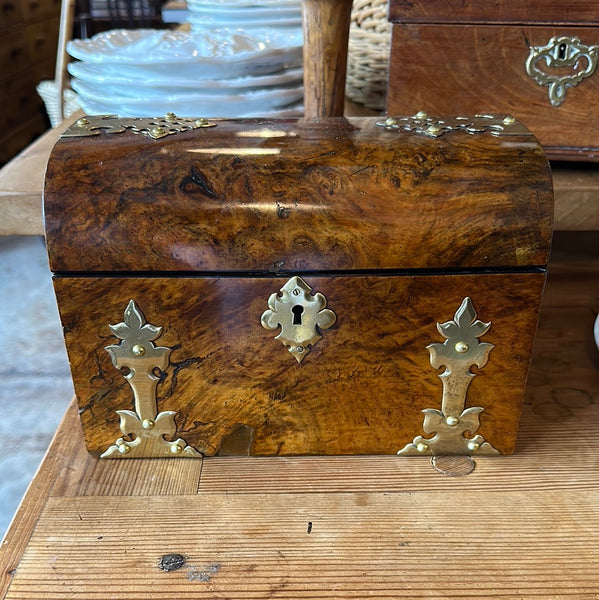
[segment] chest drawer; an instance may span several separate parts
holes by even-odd
[[[599,10],[597,3],[580,3],[567,7],[529,7],[528,16],[523,9],[502,8],[466,3],[451,13],[436,2],[426,7],[417,2],[412,8],[395,2],[390,13],[394,21],[387,109],[389,114],[401,114],[425,111],[431,114],[466,114],[491,112],[513,114],[533,131],[551,158],[596,160],[599,155],[599,76],[595,71],[598,58],[599,28],[596,21]]]

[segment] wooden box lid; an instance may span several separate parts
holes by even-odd
[[[176,119],[154,126],[142,121],[92,117],[76,125],[56,145],[48,163],[44,193],[46,234],[52,271],[59,273],[135,273],[368,271],[415,269],[517,268],[546,265],[550,243],[553,203],[550,171],[545,154],[530,132],[510,118],[488,116],[453,119],[433,119],[423,115],[382,123],[375,118],[311,120],[213,120],[210,125],[154,139],[130,129],[183,129],[196,121]]]
[[[464,0],[457,5],[445,0],[390,0],[389,5],[389,20],[394,21],[414,23],[454,23],[458,24],[479,23],[514,25],[518,24],[559,25],[582,25],[589,26],[599,24],[599,0],[588,0],[584,2],[565,2],[561,0],[528,0],[524,2],[482,2],[475,0]]]

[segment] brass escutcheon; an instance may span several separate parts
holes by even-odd
[[[551,105],[557,107],[561,105],[565,99],[568,87],[575,87],[584,79],[589,77],[596,71],[598,45],[589,46],[582,43],[578,37],[556,36],[551,38],[545,46],[531,46],[525,65],[526,72],[539,86],[548,86],[548,94]],[[558,69],[569,71],[562,75],[556,74]]]
[[[325,297],[322,293],[311,294],[312,289],[301,277],[293,276],[280,290],[280,294],[274,292],[268,300],[269,309],[262,314],[261,323],[264,328],[270,330],[275,330],[280,326],[282,331],[276,336],[296,359],[300,364],[311,348],[321,337],[317,329],[328,329],[336,322],[336,316],[334,312],[326,308],[327,302]]]

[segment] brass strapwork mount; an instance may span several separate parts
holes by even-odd
[[[487,363],[489,354],[495,345],[477,339],[489,330],[491,323],[485,323],[477,319],[477,315],[470,298],[466,297],[456,312],[453,320],[443,323],[437,323],[437,330],[447,339],[442,343],[433,343],[428,346],[431,364],[435,369],[446,368],[440,375],[443,387],[441,410],[429,408],[423,410],[424,416],[423,431],[428,434],[436,434],[428,439],[420,435],[398,452],[398,455],[472,455],[499,454],[499,452],[480,435],[466,438],[466,433],[475,434],[480,426],[480,413],[485,409],[481,407],[465,407],[468,388],[476,374],[469,369],[474,365],[482,369]]]
[[[61,134],[61,138],[87,137],[97,135],[101,133],[118,134],[128,131],[134,134],[139,134],[155,140],[187,131],[215,127],[216,123],[205,118],[182,118],[170,112],[163,117],[150,118],[134,117],[118,117],[114,115],[85,116],[80,118]]]
[[[155,371],[165,371],[168,367],[171,348],[157,346],[152,342],[161,335],[162,328],[149,324],[135,302],[131,299],[124,313],[124,322],[109,326],[113,334],[121,340],[118,344],[106,347],[114,366],[120,370],[125,370],[124,376],[133,391],[135,411],[127,410],[116,411],[120,418],[120,429],[125,437],[120,438],[102,454],[100,458],[186,456],[191,457],[200,457],[200,453],[180,438],[169,442],[165,437],[173,438],[176,434],[175,411],[165,411],[158,413],[156,395],[159,378]]]

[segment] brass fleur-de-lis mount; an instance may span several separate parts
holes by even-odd
[[[172,437],[176,434],[175,411],[165,411],[158,413],[157,408],[156,391],[159,380],[156,371],[164,371],[168,367],[171,348],[158,346],[152,342],[161,335],[162,328],[146,323],[144,315],[132,299],[124,311],[124,322],[109,326],[113,334],[121,340],[119,344],[105,347],[116,369],[126,369],[124,376],[133,391],[135,410],[118,410],[121,432],[130,439],[120,438],[102,454],[100,458],[181,456],[200,457],[200,453],[180,438],[173,441],[166,441],[165,436]]]
[[[375,124],[389,131],[402,132],[411,132],[433,138],[439,138],[450,132],[460,131],[473,135],[487,132],[494,136],[510,136],[533,135],[511,115],[499,116],[495,115],[481,114],[470,116],[440,117],[431,117],[423,110],[412,116],[391,116]]]
[[[155,140],[186,131],[213,127],[217,124],[205,118],[187,118],[179,117],[170,111],[164,117],[148,118],[135,117],[127,118],[110,115],[89,116],[81,117],[60,135],[65,138],[94,136],[103,133],[117,134],[129,131],[135,134],[141,134]]]
[[[468,388],[475,375],[470,369],[473,364],[482,369],[487,363],[489,354],[495,345],[477,340],[489,330],[491,323],[485,323],[477,319],[477,315],[470,298],[466,297],[456,312],[453,320],[443,323],[437,323],[437,329],[447,339],[442,343],[433,343],[428,346],[431,364],[435,369],[446,368],[440,375],[443,387],[441,410],[429,408],[423,410],[424,416],[423,430],[427,434],[435,434],[431,439],[418,436],[396,454],[401,455],[472,455],[499,454],[499,452],[480,435],[466,438],[466,433],[475,434],[480,426],[480,413],[485,409],[481,407],[465,408]]]
[[[320,293],[311,294],[312,289],[301,277],[295,276],[286,282],[280,290],[280,295],[274,292],[269,298],[268,303],[269,309],[262,314],[261,323],[264,328],[270,330],[276,330],[280,325],[281,331],[274,339],[279,339],[300,364],[311,348],[322,338],[318,330],[329,329],[336,321],[336,314],[331,310],[326,308],[327,301],[324,295]]]

